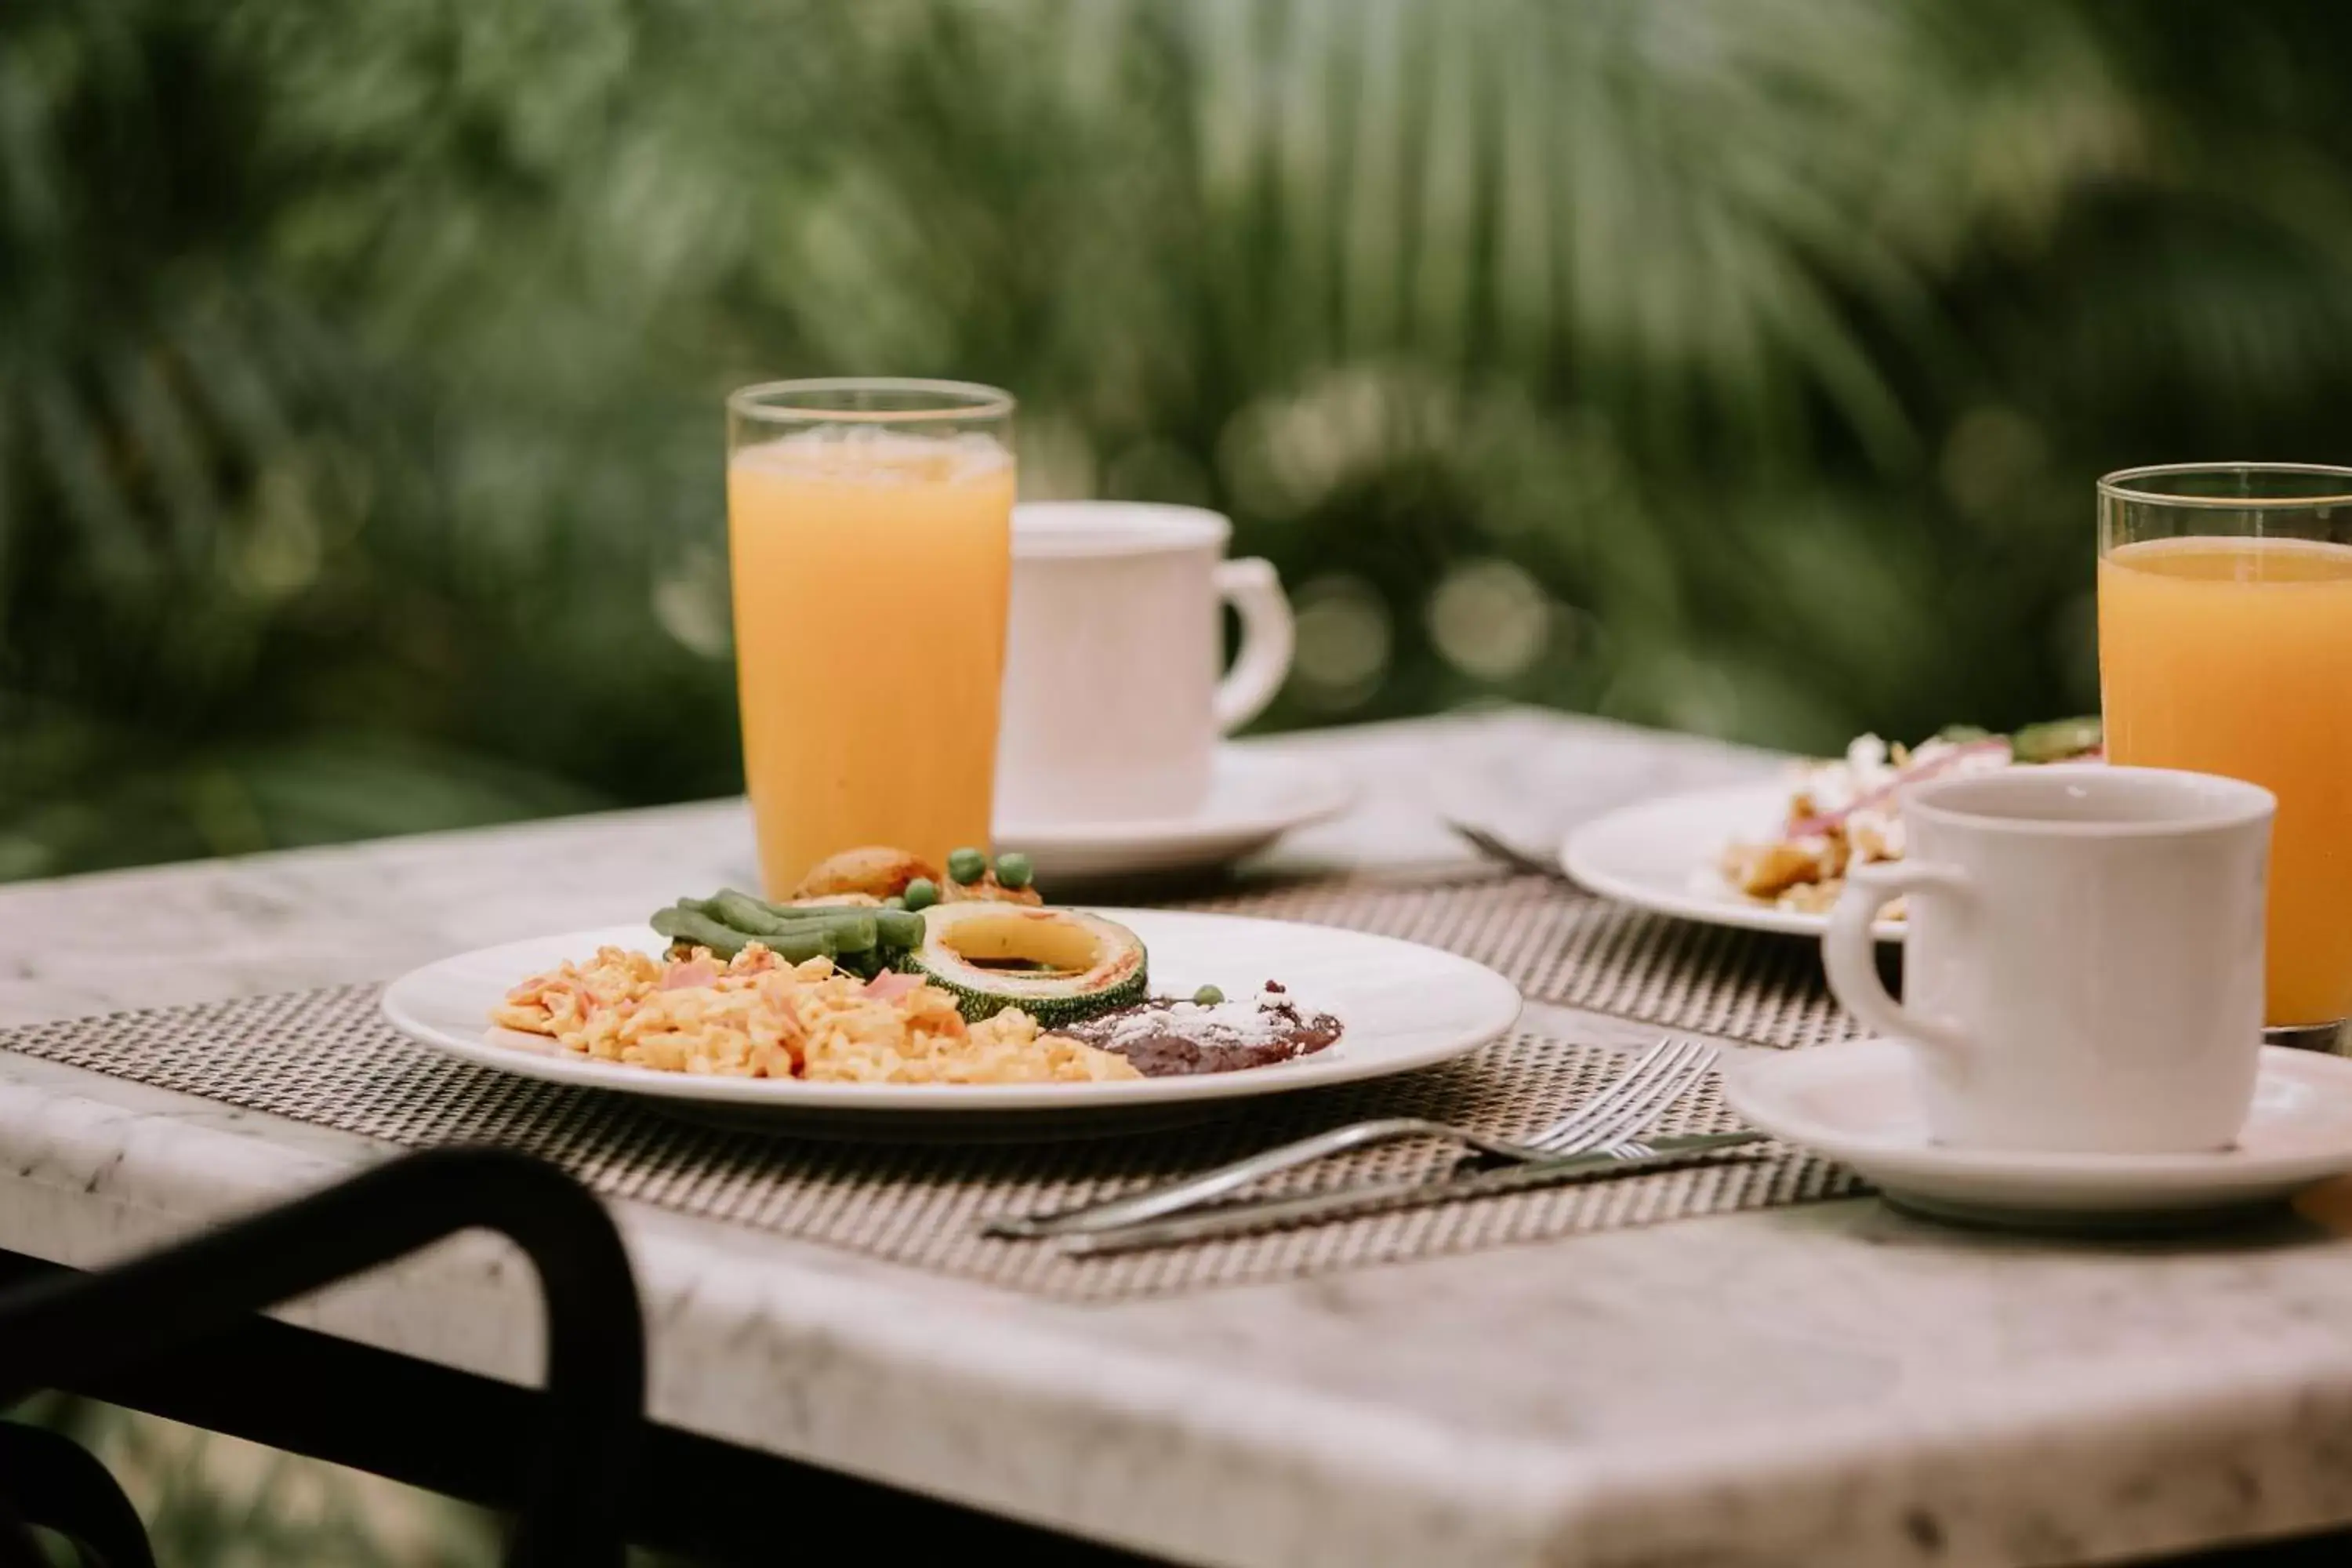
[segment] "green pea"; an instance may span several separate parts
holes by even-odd
[[[978,882],[987,874],[989,859],[982,850],[967,847],[955,849],[950,855],[947,861],[948,875],[958,884],[969,885]]]
[[[1031,885],[1034,873],[1030,858],[1019,852],[1011,852],[1000,856],[996,863],[996,874],[999,884],[1005,889],[1017,891]]]
[[[882,908],[894,910],[903,910],[908,908],[905,896],[894,894],[882,899]]]
[[[940,891],[936,883],[929,878],[916,878],[908,882],[903,891],[902,905],[908,911],[919,911],[939,902]]]
[[[1225,1002],[1225,996],[1221,988],[1213,984],[1204,984],[1197,989],[1191,999],[1195,1005],[1206,1006],[1218,1005]]]

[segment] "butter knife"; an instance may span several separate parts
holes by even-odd
[[[1066,1256],[1100,1256],[1237,1235],[1277,1226],[1314,1223],[1390,1208],[1416,1207],[1464,1198],[1522,1191],[1581,1179],[1639,1173],[1668,1168],[1723,1151],[1767,1141],[1766,1133],[1743,1130],[1718,1133],[1674,1135],[1643,1141],[1651,1153],[1629,1156],[1598,1151],[1436,1180],[1413,1179],[1360,1184],[1336,1189],[1233,1202],[1210,1209],[1103,1230],[1071,1234],[1057,1242]]]

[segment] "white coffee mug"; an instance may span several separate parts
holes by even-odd
[[[1295,641],[1290,608],[1272,566],[1263,559],[1223,560],[1232,525],[1219,513],[1190,507],[1128,502],[1034,502],[1014,508],[1011,603],[996,784],[999,822],[1058,824],[1175,819],[1195,813],[1208,795],[1216,742],[1265,710],[1288,673]],[[1243,637],[1235,663],[1222,678],[1224,603],[1237,610]]]
[[[1900,799],[1907,858],[1852,870],[1822,942],[1826,971],[1836,997],[1870,1029],[1910,1044],[1927,1125],[1936,1141],[1959,1147],[2086,1153],[2189,1152],[2230,1147],[2250,1109],[2258,1064],[2264,1003],[2264,886],[2274,796],[2256,785],[2210,774],[2081,763],[2021,767],[1917,785]],[[1888,994],[1876,970],[1873,923],[1880,908],[1899,895],[1906,899],[1903,1003]]]

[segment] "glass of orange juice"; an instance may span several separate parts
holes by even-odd
[[[2228,774],[2266,786],[2278,797],[2268,895],[2267,1018],[2274,1041],[2338,1049],[2352,1033],[2352,468],[2292,464],[2168,465],[2120,471],[2099,480],[2098,623],[2106,754],[2112,762]]]
[[[845,848],[889,845],[941,863],[954,847],[989,844],[1000,684],[1004,655],[1015,467],[1010,441],[1013,398],[994,388],[956,382],[829,378],[752,385],[730,396],[729,510],[733,612],[745,768],[766,893],[784,898],[814,863]]]

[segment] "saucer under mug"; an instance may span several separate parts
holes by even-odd
[[[1359,793],[1354,780],[1325,765],[1265,753],[1247,744],[1219,747],[1213,754],[1207,796],[1191,812],[1156,819],[1089,821],[1051,816],[1026,821],[1010,812],[999,812],[992,836],[999,846],[1028,854],[1039,877],[1055,882],[1208,870],[1265,848],[1286,833],[1326,820],[1348,809]]]
[[[1935,1217],[2003,1227],[2075,1231],[2170,1229],[2209,1224],[2284,1200],[2316,1183],[2352,1172],[2352,1060],[2280,1047],[2262,1048],[2251,1107],[2234,1147],[2204,1152],[2097,1154],[1973,1148],[1939,1143],[1931,1136],[1904,1043],[1875,1038],[1793,1051],[1745,1053],[1725,1071],[1725,1099],[1750,1126],[1852,1167],[1896,1207]]]

